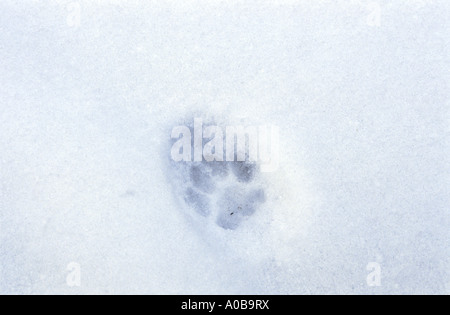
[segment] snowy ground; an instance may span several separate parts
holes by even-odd
[[[60,294],[117,293],[185,294],[414,293],[450,294],[450,54],[450,4],[447,0],[413,1],[169,1],[1,1],[0,8],[0,294],[56,293]],[[257,175],[251,183],[264,190],[264,200],[253,214],[231,229],[225,229],[188,208],[182,195],[193,180],[181,175],[185,170],[169,161],[172,128],[181,122],[192,123],[194,117],[213,117],[218,120],[247,125],[275,124],[280,128],[280,167],[276,172]],[[219,185],[209,192],[215,199],[233,202],[246,187],[229,190]]]

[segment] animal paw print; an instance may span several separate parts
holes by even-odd
[[[187,173],[189,177],[185,184],[184,195],[183,199],[186,204],[199,215],[205,217],[212,217],[217,225],[222,228],[228,230],[234,230],[238,228],[242,221],[251,216],[257,211],[259,206],[265,202],[265,193],[258,181],[259,171],[257,164],[249,162],[217,162],[219,161],[210,162],[204,161],[202,162],[185,163],[184,167],[188,169]]]

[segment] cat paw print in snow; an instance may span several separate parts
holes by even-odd
[[[176,194],[178,198],[189,212],[197,216],[207,218],[221,228],[228,230],[236,230],[242,222],[252,216],[265,201],[265,193],[261,178],[260,165],[251,159],[252,149],[252,140],[244,135],[240,144],[237,140],[237,145],[227,146],[225,155],[223,145],[227,142],[223,132],[220,128],[215,127],[214,132],[209,131],[196,121],[193,127],[180,127],[172,132],[171,168],[176,174],[173,179]],[[203,139],[210,139],[203,147]],[[224,156],[228,157],[222,162]],[[231,137],[227,132],[227,137]],[[208,138],[203,137],[208,134]]]
[[[265,201],[264,190],[253,182],[258,174],[257,165],[246,162],[210,162],[205,161],[198,163],[194,163],[191,165],[185,165],[189,170],[189,178],[186,184],[183,200],[189,207],[203,217],[214,216],[216,224],[222,228],[231,230],[235,229],[240,225],[241,221],[255,213],[260,204]]]

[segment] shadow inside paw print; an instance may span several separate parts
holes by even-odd
[[[203,216],[207,216],[211,213],[210,204],[208,199],[207,196],[191,188],[188,188],[185,195],[184,199],[186,203],[197,211],[197,213]]]
[[[262,189],[256,189],[247,191],[243,191],[235,187],[226,189],[218,202],[218,205],[221,210],[217,219],[217,224],[224,229],[236,229],[244,218],[254,214],[258,205],[265,201],[264,192]]]
[[[200,165],[195,165],[190,168],[190,179],[194,187],[201,191],[205,193],[211,193],[215,191],[216,187],[212,177],[211,170],[199,164]]]
[[[236,177],[240,182],[244,182],[246,183],[251,182],[254,178],[256,170],[256,165],[251,163],[245,162],[234,162],[230,164],[233,172]]]
[[[216,161],[212,162],[202,161],[204,162],[188,163],[185,166],[189,168],[189,180],[185,192],[184,201],[201,216],[208,217],[215,214],[215,221],[218,226],[224,229],[231,230],[238,228],[242,221],[255,213],[260,205],[265,202],[265,194],[263,189],[259,185],[254,183],[256,177],[259,171],[256,164],[248,162],[220,162]]]

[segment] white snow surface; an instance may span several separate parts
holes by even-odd
[[[214,1],[2,1],[0,10],[0,294],[450,294],[450,1],[422,1]],[[274,124],[280,128],[280,167],[276,172],[260,174],[254,183],[265,190],[265,202],[235,230],[224,229],[194,213],[183,202],[179,169],[170,162],[171,129],[180,124],[192,124],[194,117],[213,118],[219,122],[248,125]],[[381,285],[368,286],[369,263],[380,264]],[[81,282],[75,286],[67,285],[71,262],[80,265]],[[220,187],[216,194],[227,194]]]

